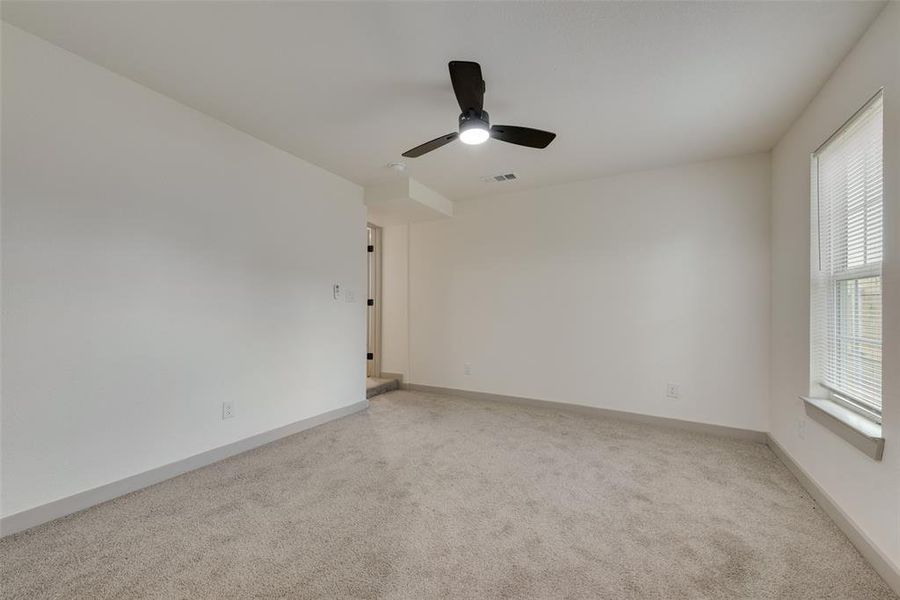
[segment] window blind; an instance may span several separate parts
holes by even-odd
[[[883,240],[883,101],[881,91],[812,156],[813,189],[811,308],[811,371],[814,383],[830,390],[833,396],[875,415],[880,415],[882,392],[882,279],[881,275]]]

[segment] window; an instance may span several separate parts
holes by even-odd
[[[882,288],[883,154],[882,150],[883,118],[882,92],[879,92],[812,155],[811,375],[814,392],[823,393],[836,402],[880,422],[882,395]]]

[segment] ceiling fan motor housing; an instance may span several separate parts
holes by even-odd
[[[489,130],[490,128],[489,117],[488,112],[483,110],[479,111],[474,109],[469,109],[460,114],[459,119],[459,129],[460,133],[468,129],[475,128]]]
[[[544,149],[557,137],[555,133],[526,127],[503,125],[491,127],[488,112],[483,110],[484,93],[486,88],[480,65],[470,61],[450,61],[448,65],[452,87],[459,106],[462,111],[458,120],[459,132],[449,133],[419,145],[403,153],[403,157],[416,158],[457,140],[464,144],[472,146],[482,144],[491,139],[520,146]]]

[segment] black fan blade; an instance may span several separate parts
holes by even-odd
[[[518,145],[542,149],[547,147],[556,137],[555,133],[530,128],[504,125],[495,125],[491,127],[491,137],[498,140]]]
[[[456,139],[459,134],[456,132],[444,135],[422,144],[403,153],[402,156],[412,158],[419,157],[444,145]]]
[[[485,89],[485,83],[483,79],[480,65],[476,62],[458,61],[450,61],[449,66],[450,75],[453,88],[460,107],[463,112],[472,109],[480,112],[483,108],[483,100]]]

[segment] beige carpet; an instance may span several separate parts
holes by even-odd
[[[553,411],[399,391],[375,398],[370,409],[41,527],[0,541],[2,598],[202,598],[206,599],[329,598],[489,599],[496,598],[709,599],[894,599],[892,593],[765,446]]]

